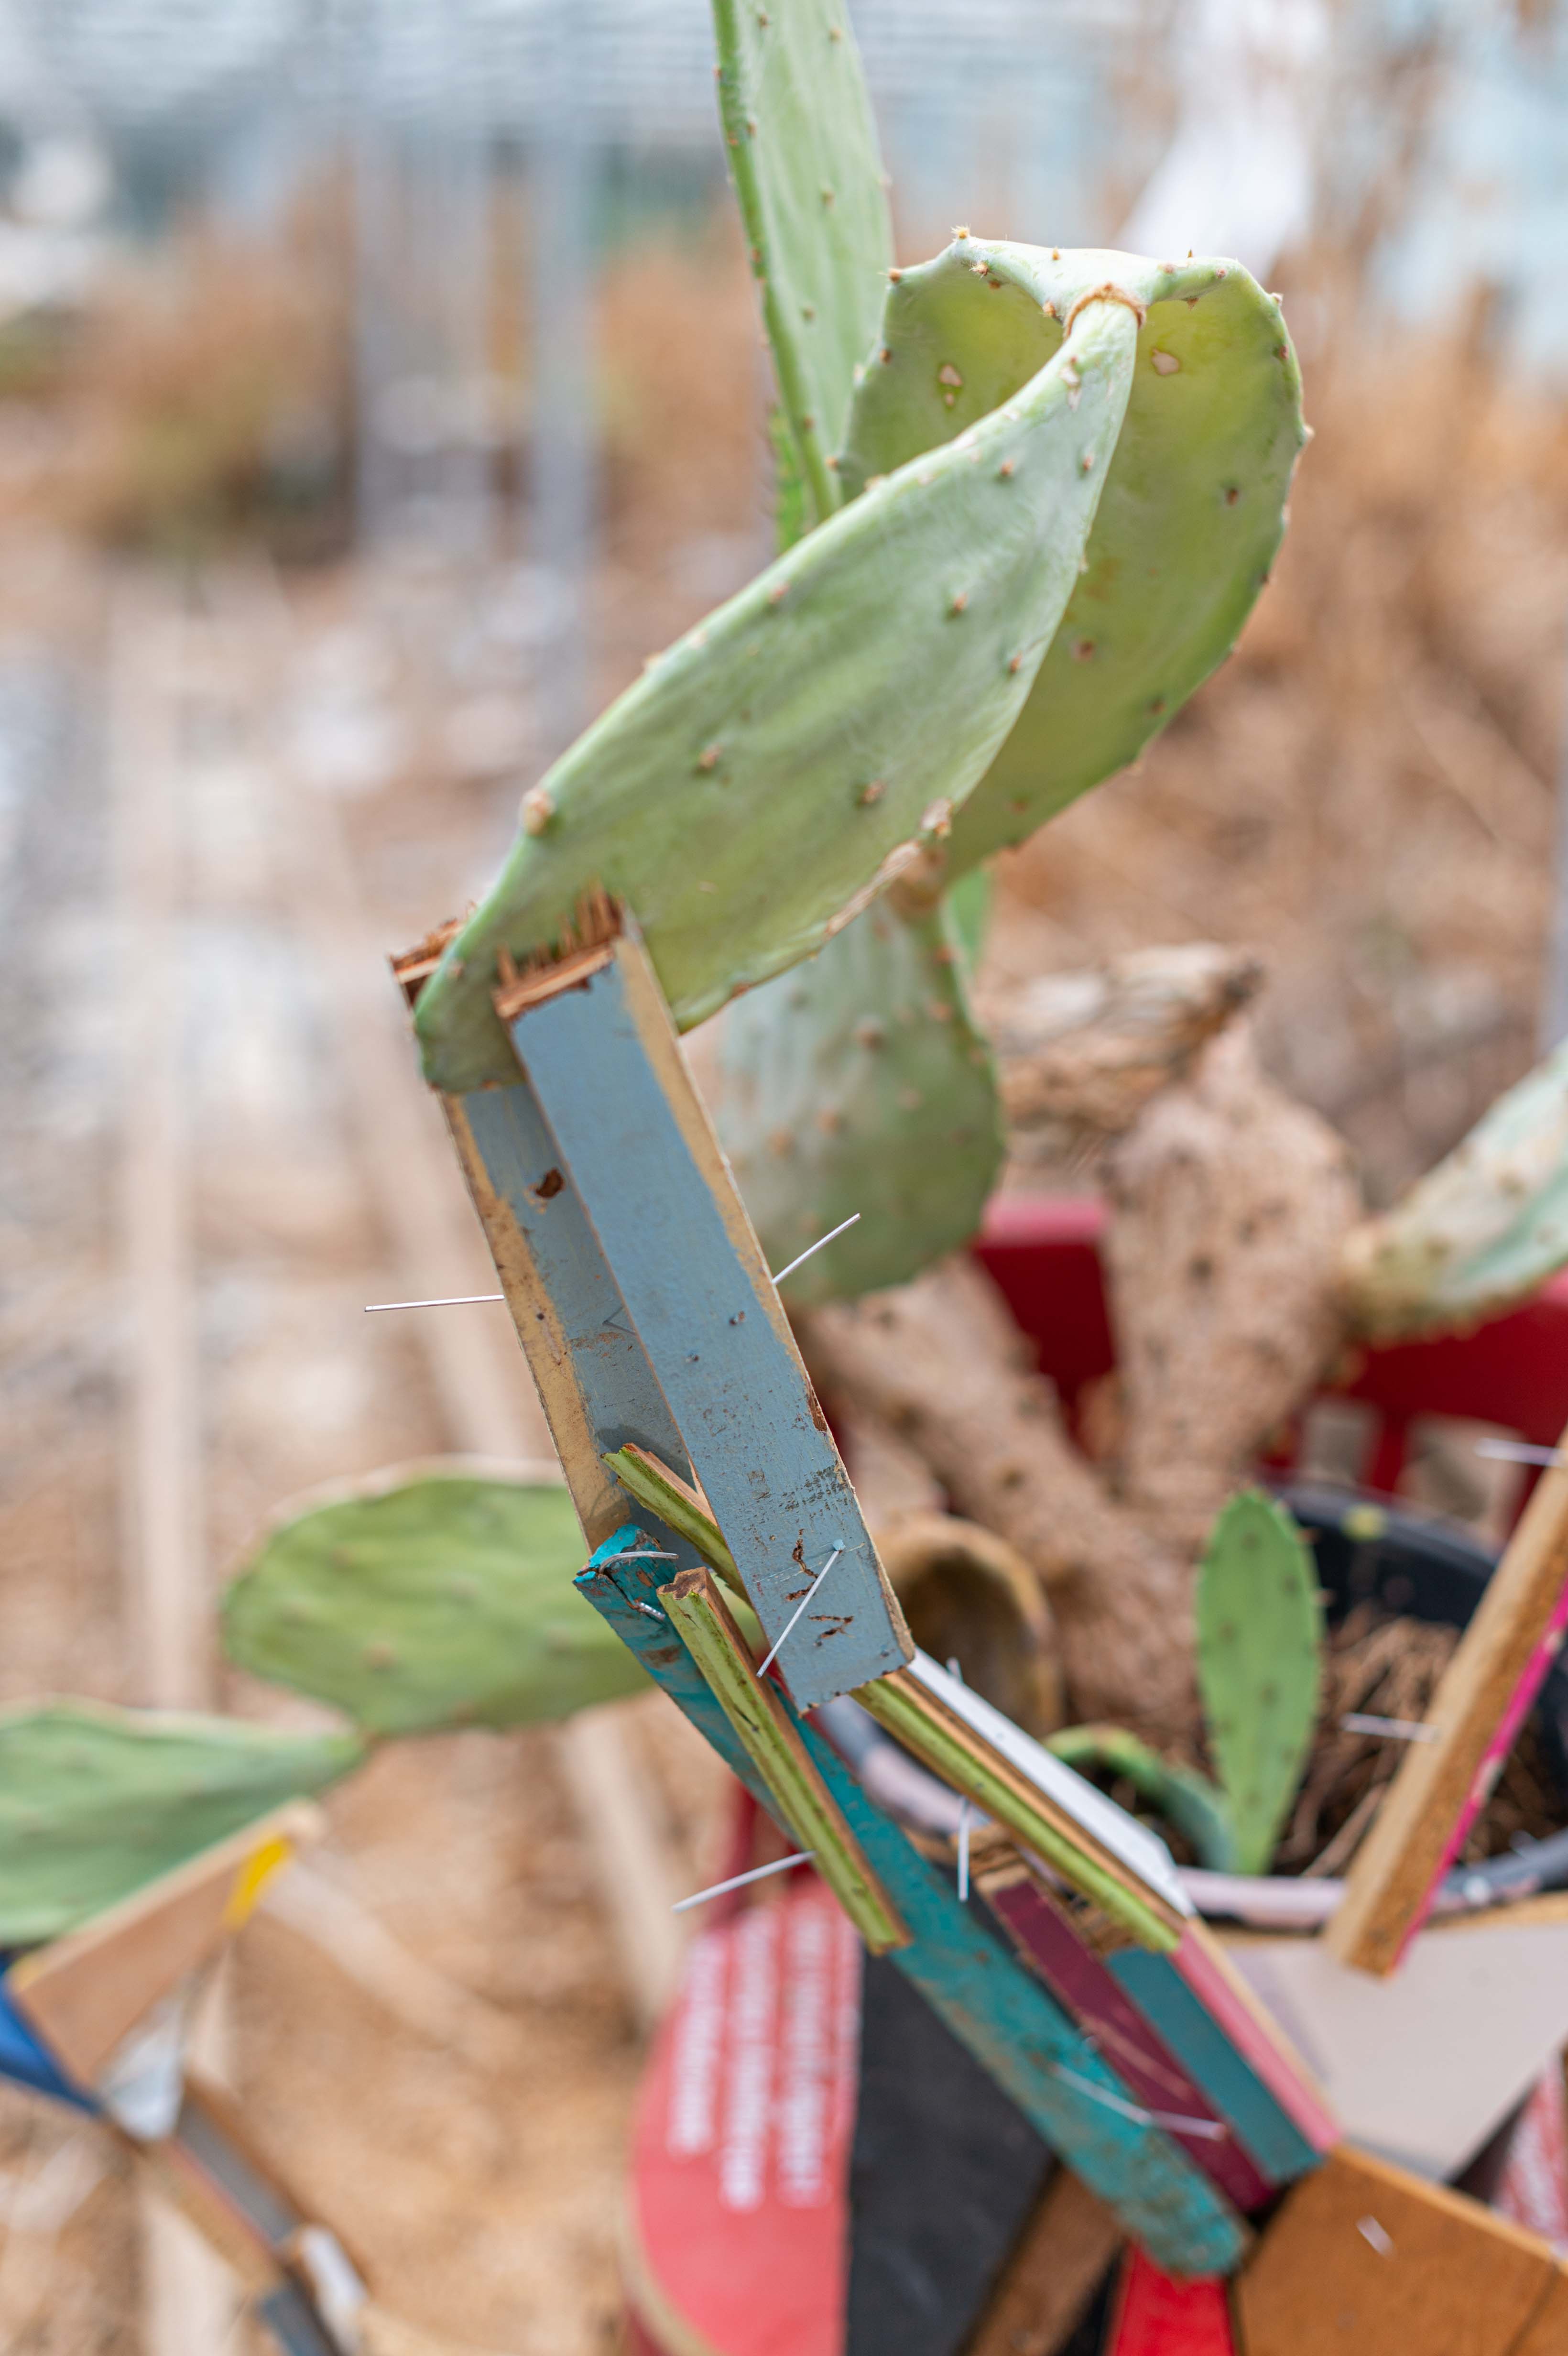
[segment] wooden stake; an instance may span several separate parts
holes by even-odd
[[[1070,2169],[1057,2169],[994,2293],[967,2351],[967,2356],[1056,2356],[1076,2328],[1123,2242],[1123,2232],[1114,2211],[1086,2188]]]
[[[1491,1789],[1568,1627],[1568,1465],[1554,1465],[1544,1472],[1433,1697],[1427,1719],[1437,1739],[1411,1746],[1347,1877],[1345,1896],[1323,1935],[1330,1951],[1346,1964],[1377,1976],[1391,1973],[1428,1912],[1436,1890]]]
[[[800,1735],[778,1694],[759,1679],[753,1660],[709,1572],[691,1569],[660,1590],[660,1601],[768,1788],[784,1820],[839,1902],[871,1953],[883,1953],[908,1944],[911,1935],[806,1753]]]

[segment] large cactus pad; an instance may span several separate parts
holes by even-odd
[[[83,1701],[60,1700],[0,1714],[0,1946],[27,1946],[60,1936],[292,1798],[316,1792],[350,1771],[364,1755],[358,1740],[347,1735],[302,1735],[236,1720],[117,1709]]]
[[[1474,1324],[1525,1299],[1568,1260],[1568,1047],[1566,1044],[1496,1102],[1463,1142],[1385,1214],[1354,1229],[1346,1246],[1344,1293],[1350,1320],[1359,1332],[1384,1340]]]
[[[720,119],[774,363],[784,429],[811,523],[824,521],[842,501],[827,461],[843,438],[851,379],[875,332],[892,249],[889,208],[869,101],[852,36],[838,0],[789,0],[773,10],[750,0],[714,0]]]
[[[856,1212],[859,1222],[788,1280],[787,1297],[792,1307],[855,1295],[906,1280],[930,1260],[962,1245],[978,1226],[1005,1142],[988,1046],[969,1016],[956,925],[944,906],[908,922],[885,902],[868,910],[816,957],[734,1005],[725,1019],[720,1130],[769,1262],[778,1268]]]
[[[1052,253],[966,239],[891,287],[884,339],[869,357],[840,470],[859,495],[652,666],[525,798],[525,830],[495,889],[453,942],[421,999],[418,1020],[431,1080],[455,1091],[507,1077],[515,1067],[490,1002],[501,949],[518,958],[558,938],[584,890],[600,883],[631,902],[677,1021],[689,1027],[736,992],[812,953],[861,896],[877,893],[923,849],[941,851],[955,874],[1131,755],[1232,644],[1278,542],[1284,492],[1302,433],[1297,371],[1277,305],[1233,262],[1161,263],[1108,252]],[[998,764],[1042,669],[1051,666],[1034,740]],[[964,398],[978,413],[937,447],[923,438],[956,428]],[[1090,537],[1104,503],[1107,539]]]
[[[560,1485],[477,1475],[457,1467],[379,1480],[283,1520],[272,1528],[224,1599],[223,1638],[229,1659],[251,1673],[338,1707],[361,1728],[380,1734],[415,1734],[468,1724],[501,1728],[558,1717],[640,1689],[645,1681],[634,1658],[571,1588],[584,1548],[571,1494]]]

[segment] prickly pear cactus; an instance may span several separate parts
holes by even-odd
[[[355,1768],[364,1755],[360,1742],[348,1734],[301,1735],[231,1719],[123,1710],[84,1701],[61,1700],[0,1713],[0,1947],[30,1946],[64,1934],[291,1798],[315,1793]]]
[[[771,10],[755,0],[713,0],[720,121],[773,357],[783,425],[794,461],[787,473],[803,489],[806,525],[823,522],[840,505],[842,493],[827,461],[841,447],[852,379],[876,332],[887,268],[893,261],[889,206],[868,94],[845,8],[835,0],[789,0]]]
[[[785,1296],[795,1308],[902,1282],[933,1259],[962,1245],[977,1226],[1005,1146],[989,1047],[970,1019],[958,926],[944,904],[912,920],[879,902],[813,958],[738,1002],[726,1015],[721,1042],[725,1087],[719,1108],[720,1130],[769,1263],[779,1268],[856,1211],[860,1220],[789,1279]]]
[[[914,459],[833,516],[657,660],[524,798],[524,830],[495,888],[454,939],[420,997],[417,1022],[431,1082],[456,1092],[509,1077],[516,1064],[491,1002],[502,949],[519,960],[559,937],[585,892],[599,884],[630,902],[677,1022],[689,1028],[738,991],[810,955],[867,902],[944,841],[955,812],[990,765],[1017,718],[1073,588],[1126,403],[1136,358],[1136,321],[1123,301],[1089,301],[1053,359],[966,438]]]
[[[1234,1835],[1236,1869],[1249,1874],[1265,1872],[1310,1746],[1319,1697],[1322,1623],[1314,1559],[1291,1514],[1261,1492],[1245,1489],[1231,1498],[1217,1518],[1200,1571],[1197,1600],[1199,1678],[1211,1750]]]
[[[1165,1760],[1129,1730],[1114,1725],[1089,1724],[1068,1729],[1045,1737],[1047,1747],[1083,1775],[1100,1773],[1129,1783],[1139,1796],[1159,1811],[1168,1825],[1192,1843],[1200,1866],[1211,1871],[1232,1872],[1238,1869],[1236,1837],[1224,1794],[1196,1771]]]
[[[221,1612],[225,1651],[237,1666],[340,1708],[358,1727],[377,1734],[416,1734],[464,1725],[504,1727],[563,1717],[581,1708],[641,1689],[645,1680],[632,1656],[571,1587],[584,1553],[574,1509],[564,1486],[478,1476],[459,1467],[385,1475],[277,1523],[226,1595]]]
[[[1353,1229],[1345,1245],[1342,1293],[1352,1325],[1369,1337],[1386,1339],[1474,1324],[1525,1299],[1568,1260],[1568,1044],[1564,1044],[1495,1103],[1464,1141],[1385,1214]]]

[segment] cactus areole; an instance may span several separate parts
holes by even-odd
[[[928,895],[1131,758],[1231,648],[1277,549],[1291,471],[1304,436],[1298,372],[1278,305],[1237,264],[1000,244],[965,236],[887,286],[880,326],[860,365],[833,473],[848,502],[652,664],[530,791],[528,821],[494,889],[453,939],[418,1001],[417,1023],[431,1083],[455,1094],[515,1076],[515,1059],[491,1001],[503,952],[520,961],[556,942],[584,891],[601,885],[632,905],[678,1024],[691,1028],[742,991],[812,954],[894,881]]]

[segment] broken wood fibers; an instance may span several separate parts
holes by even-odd
[[[1550,2245],[1467,2197],[1342,2145],[1288,2194],[1234,2288],[1245,2356],[1560,2356],[1568,2343],[1568,2277]]]
[[[1149,1947],[1174,1949],[1180,1934],[1179,1922],[1160,1898],[964,1722],[943,1707],[911,1674],[900,1671],[859,1688],[854,1697],[951,1784],[1019,1835],[1139,1941]],[[674,1526],[728,1582],[737,1579],[731,1557],[714,1522],[693,1490],[647,1451],[627,1447],[606,1460],[629,1494]]]
[[[1056,2356],[1077,2327],[1123,2243],[1124,2232],[1115,2212],[1067,2168],[1057,2168],[997,2286],[966,2351],[966,2356]]]
[[[759,1678],[749,1650],[709,1571],[696,1568],[680,1573],[658,1592],[660,1601],[766,1785],[788,1827],[873,1954],[908,1944],[911,1935],[810,1760],[779,1696]]]
[[[1328,1948],[1343,1963],[1379,1976],[1391,1972],[1429,1909],[1434,1893],[1479,1808],[1484,1805],[1531,1700],[1562,1643],[1563,1605],[1568,1597],[1568,1463],[1544,1472],[1434,1695],[1427,1719],[1437,1739],[1410,1746],[1349,1875],[1344,1897],[1323,1935]]]

